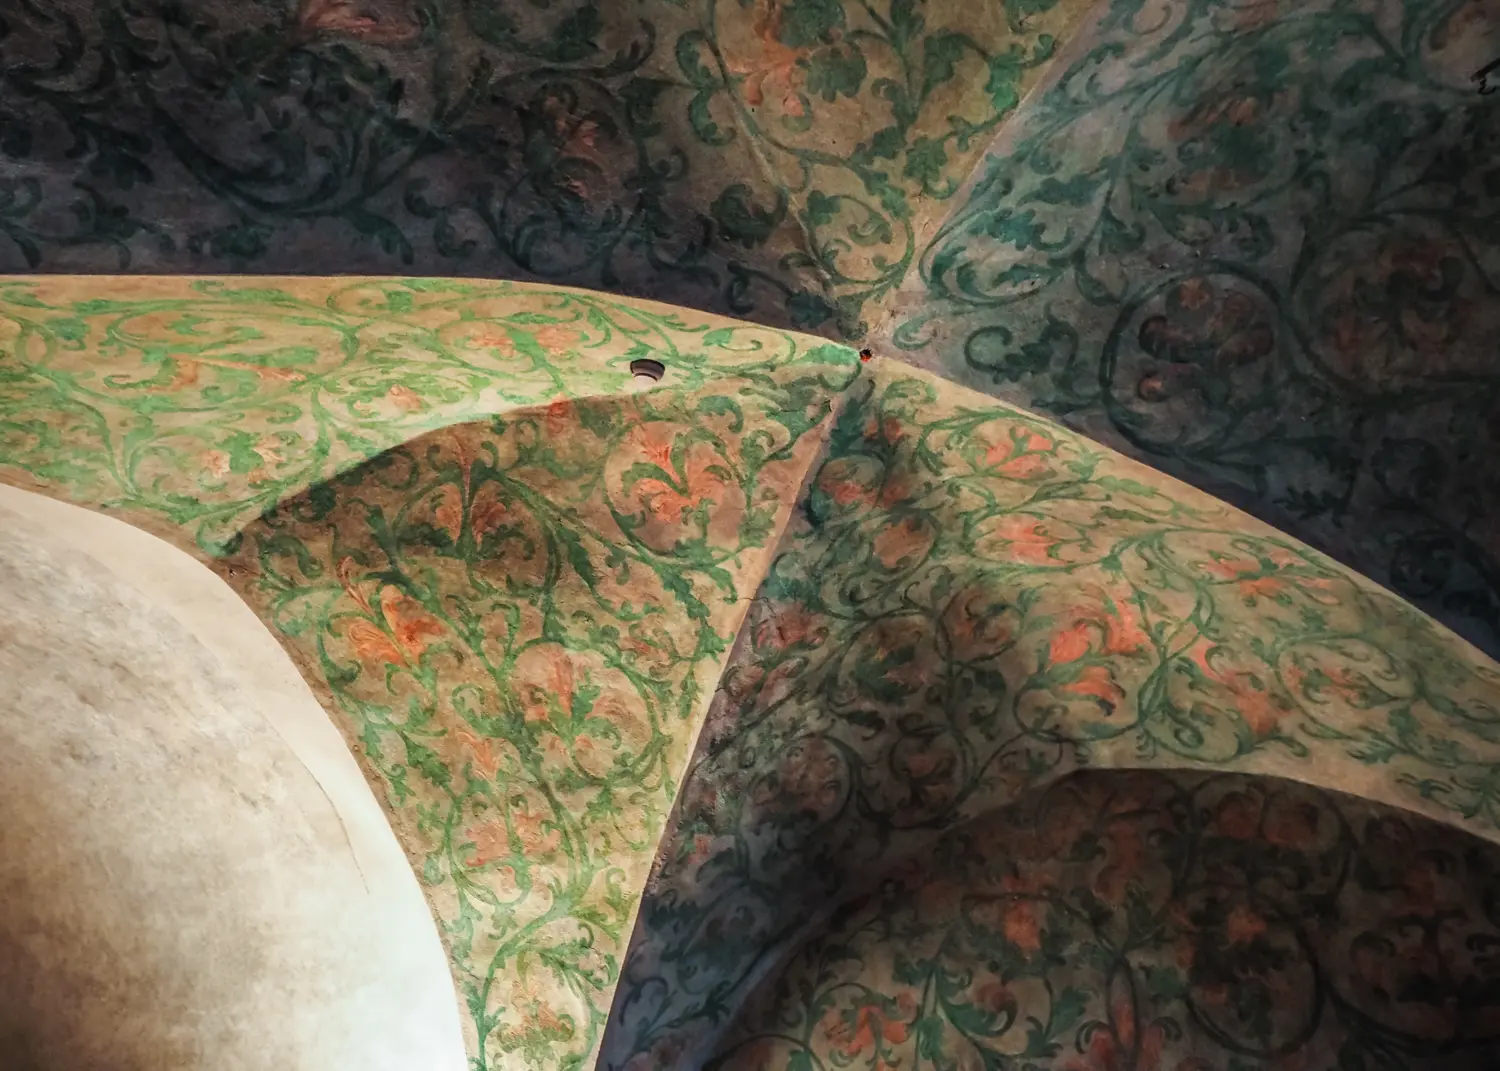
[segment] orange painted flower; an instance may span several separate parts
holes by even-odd
[[[573,329],[559,324],[549,324],[533,328],[532,336],[541,347],[551,353],[568,350],[574,347],[578,340],[578,335]]]
[[[731,63],[731,71],[744,79],[744,99],[753,107],[760,107],[765,102],[767,85],[780,86],[782,108],[788,114],[799,116],[805,113],[798,96],[801,52],[782,43],[780,39],[782,23],[782,0],[758,0],[751,24],[760,45],[760,55],[750,62]]]
[[[1267,817],[1265,832],[1266,840],[1275,845],[1304,850],[1312,846],[1317,840],[1320,822],[1318,809],[1310,804],[1285,804],[1275,807]]]
[[[504,357],[512,357],[516,353],[514,341],[509,332],[503,329],[495,327],[489,327],[467,337],[467,345],[474,349],[491,349],[499,356]]]
[[[1082,672],[1077,680],[1061,687],[1063,692],[1097,699],[1111,713],[1114,708],[1124,697],[1124,691],[1114,680],[1106,666],[1087,666]]]
[[[1051,470],[1045,454],[1054,449],[1056,444],[1049,438],[1028,429],[1012,429],[1009,440],[991,445],[984,455],[984,465],[999,475],[1016,480],[1027,480],[1050,474]]]
[[[1007,550],[1016,560],[1029,564],[1057,564],[1052,554],[1059,542],[1045,532],[1042,521],[1023,515],[1016,514],[1002,518],[992,531],[995,537],[1007,544]]]
[[[547,687],[534,685],[528,686],[525,721],[551,721],[551,705],[555,703],[564,718],[571,715],[576,688],[575,667],[566,652],[556,648],[547,650]]]
[[[699,865],[714,854],[714,838],[707,833],[698,833],[693,836],[690,848],[684,860],[690,865]]]
[[[420,658],[427,648],[427,638],[442,635],[442,628],[437,621],[420,608],[420,604],[405,596],[396,587],[387,585],[380,594],[380,606],[386,629],[382,630],[376,623],[363,618],[354,621],[348,625],[345,633],[360,660],[367,665],[389,664],[398,666],[409,665]]]
[[[547,828],[548,816],[540,811],[532,811],[529,806],[523,805],[512,812],[511,819],[527,861],[544,861],[555,855],[560,844],[561,834],[557,828]]]
[[[472,753],[474,768],[487,780],[493,780],[498,771],[499,759],[494,753],[491,740],[480,737],[465,729],[460,729],[455,732],[456,739]]]
[[[1233,945],[1249,943],[1266,931],[1266,921],[1244,905],[1236,905],[1226,919],[1224,931],[1229,943]]]
[[[264,436],[256,443],[254,450],[261,459],[264,466],[276,467],[284,462],[283,445],[278,439],[270,436]]]
[[[1279,729],[1281,720],[1287,712],[1267,689],[1256,684],[1248,673],[1230,675],[1224,682],[1234,696],[1236,710],[1255,734],[1259,736],[1269,736]]]
[[[1289,704],[1266,685],[1260,676],[1248,671],[1217,668],[1210,659],[1214,647],[1205,643],[1199,643],[1190,651],[1190,656],[1201,671],[1227,693],[1230,706],[1246,723],[1253,733],[1259,736],[1268,736],[1278,731],[1281,721],[1290,711]]]
[[[975,993],[975,1004],[996,1016],[1016,1007],[1017,1000],[1013,991],[998,979],[990,979],[978,988]]]
[[[303,0],[297,15],[298,29],[303,36],[322,34],[343,34],[375,44],[395,44],[409,41],[418,34],[416,23],[376,17],[361,13],[353,0]]]
[[[305,378],[304,374],[293,369],[276,367],[267,367],[261,366],[255,368],[256,374],[265,382],[276,384],[292,384],[300,382]]]
[[[466,489],[469,485],[474,457],[469,448],[469,443],[467,437],[461,429],[455,428],[446,438],[458,462],[462,476],[462,483]]]
[[[905,478],[895,477],[888,480],[882,487],[877,498],[877,505],[884,509],[889,509],[906,501],[911,495],[911,487]]]
[[[1259,803],[1245,793],[1232,793],[1223,799],[1216,810],[1214,820],[1214,828],[1219,834],[1241,840],[1248,840],[1257,836],[1259,826],[1261,809]]]
[[[227,454],[221,451],[206,451],[202,456],[204,471],[213,478],[221,479],[230,473],[230,460]]]
[[[544,417],[547,430],[550,436],[556,437],[565,433],[571,428],[574,403],[570,398],[560,396],[552,401],[546,408]]]
[[[1037,952],[1041,946],[1041,923],[1035,902],[1021,900],[1008,904],[1005,909],[1002,927],[1005,938],[1028,955]]]
[[[838,797],[840,760],[837,752],[824,741],[815,738],[795,745],[783,757],[776,776],[762,780],[756,789],[754,802],[757,807],[771,808],[782,813],[819,812],[832,805]]]
[[[1105,631],[1105,654],[1133,654],[1149,646],[1151,641],[1144,627],[1138,604],[1121,591],[1110,595],[1112,610],[1104,619]]]
[[[1334,667],[1324,671],[1328,681],[1327,687],[1346,703],[1357,706],[1367,706],[1370,700],[1368,683],[1363,676],[1345,667]]]
[[[1071,661],[1082,656],[1092,645],[1089,633],[1096,629],[1102,638],[1102,653],[1109,655],[1134,655],[1150,645],[1150,637],[1144,627],[1139,609],[1128,590],[1123,588],[1109,591],[1097,587],[1089,589],[1098,602],[1071,607],[1065,612],[1064,619],[1074,621],[1062,648],[1071,657],[1051,659],[1054,663]]]
[[[1177,289],[1176,294],[1178,303],[1186,310],[1196,310],[1212,303],[1215,298],[1215,293],[1211,284],[1203,278],[1192,278],[1180,284]]]
[[[175,357],[174,361],[176,368],[175,374],[166,389],[172,391],[183,389],[196,385],[199,381],[201,366],[199,362],[183,357]]]
[[[907,1039],[910,1024],[892,1017],[878,1004],[868,1004],[857,1009],[853,1029],[842,1046],[845,1056],[855,1056],[875,1050],[878,1043],[889,1044],[901,1044]]]
[[[885,527],[873,539],[873,550],[876,557],[885,568],[892,569],[908,559],[919,559],[926,550],[930,542],[926,528],[918,518],[909,516],[900,522]]]
[[[1263,597],[1274,598],[1285,590],[1285,584],[1280,578],[1269,576],[1264,576],[1240,580],[1237,585],[1238,590],[1245,599],[1253,602],[1256,597]]]
[[[688,512],[707,502],[711,502],[727,484],[717,458],[700,450],[689,454],[683,485],[680,489],[667,481],[656,479],[643,479],[636,485],[648,512],[655,517],[673,522],[680,523]]]
[[[425,408],[425,402],[414,390],[403,384],[397,384],[390,387],[386,394],[387,399],[399,409],[405,412],[415,412]]]
[[[672,450],[676,435],[672,427],[659,424],[648,424],[640,427],[637,437],[641,448],[650,462],[669,474],[675,472],[675,467],[672,461]]]
[[[349,624],[345,632],[359,660],[369,666],[382,664],[403,665],[404,659],[401,652],[386,633],[373,623],[365,619],[358,619]]]
[[[1103,1023],[1090,1034],[1088,1048],[1084,1058],[1070,1060],[1064,1067],[1066,1071],[1158,1071],[1166,1038],[1165,1032],[1159,1024],[1152,1024],[1142,1031],[1138,1050],[1136,1037],[1138,1029],[1136,1009],[1127,995],[1113,1000],[1110,1019],[1113,1030]]]
[[[1080,621],[1054,634],[1049,644],[1048,657],[1051,664],[1058,665],[1076,661],[1089,653],[1091,645],[1089,622]]]
[[[465,837],[474,844],[474,852],[464,861],[468,867],[480,867],[496,859],[508,856],[510,852],[508,831],[504,820],[500,818],[493,818],[477,826],[471,827],[465,831]]]
[[[1204,568],[1209,572],[1225,580],[1236,580],[1245,575],[1259,572],[1262,568],[1262,563],[1254,559],[1216,559],[1205,564]]]
[[[867,441],[874,442],[884,441],[891,444],[897,444],[906,434],[901,420],[893,415],[881,418],[873,414],[866,419],[864,427],[864,437]]]
[[[833,479],[825,478],[821,482],[823,488],[838,506],[845,506],[867,500],[870,494],[869,489],[857,481],[850,479]]]
[[[480,503],[475,503],[471,510],[471,527],[476,540],[481,540],[490,532],[501,526],[508,511],[503,503],[493,498]]]
[[[1050,475],[1051,470],[1043,456],[1035,454],[1027,454],[1012,459],[999,466],[996,471],[1007,478],[1020,481],[1030,480]]]
[[[795,603],[778,609],[760,621],[755,630],[756,645],[783,650],[805,643],[815,646],[822,641],[825,631],[817,628],[817,619],[803,604]]]
[[[436,620],[421,610],[420,604],[405,596],[395,586],[386,586],[381,593],[380,602],[382,613],[389,628],[397,643],[409,659],[416,660],[426,651],[428,637],[436,637],[442,635],[442,628]]]
[[[358,586],[358,580],[355,575],[358,566],[352,557],[345,556],[336,564],[335,573],[344,589],[366,614],[373,613],[370,603]]]

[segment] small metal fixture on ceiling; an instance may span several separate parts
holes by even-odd
[[[629,367],[636,386],[643,389],[651,387],[662,379],[666,371],[665,366],[662,362],[649,358],[639,358],[631,361]]]

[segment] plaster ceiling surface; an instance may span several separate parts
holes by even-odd
[[[420,882],[447,953],[473,1068],[1053,1069],[1400,1068],[1494,1062],[1492,933],[1500,620],[1494,538],[1493,106],[1470,77],[1500,51],[1492,6],[1478,0],[1010,0],[669,0],[480,4],[388,0],[242,4],[29,0],[0,17],[0,256],[29,275],[0,280],[0,480],[128,522],[203,561],[279,643],[343,737]],[[630,361],[662,361],[663,383],[632,394]]]
[[[277,0],[270,2],[31,0],[6,10],[0,41],[0,265],[14,271],[392,273],[542,279],[656,299],[865,342],[1057,419],[1259,515],[1395,589],[1491,652],[1500,651],[1500,592],[1491,455],[1495,445],[1493,107],[1471,77],[1500,52],[1492,0],[1011,0],[989,4],[934,0],[506,0]]]
[[[1121,1065],[1287,1057],[1415,1066],[1443,1054],[1488,1059],[1486,874],[1494,872],[1500,669],[1480,651],[1386,590],[1246,514],[1053,422],[927,373],[814,337],[608,295],[516,283],[443,280],[42,276],[8,281],[0,296],[7,373],[0,387],[0,479],[131,524],[201,560],[280,645],[347,744],[419,882],[447,953],[463,1039],[475,1067],[904,1066]],[[1004,890],[983,965],[1016,1009],[960,964],[919,984],[890,948],[838,943],[852,911],[893,932],[905,892],[959,880],[937,865],[977,836],[975,889],[1014,870],[1033,884]],[[1020,845],[983,831],[1028,821],[1081,770],[1088,785],[1145,784],[1127,821],[1179,825],[1116,850],[1109,827],[1074,842],[1059,866],[1135,851],[1086,901],[1067,901],[1071,871],[1032,870]],[[1179,853],[1216,836],[1198,779],[1216,771],[1243,796],[1285,798],[1298,826],[1246,817],[1235,827],[1276,872],[1199,870]],[[799,982],[816,957],[846,955],[855,978],[830,1002]],[[1279,1004],[1312,971],[1335,1010],[1291,1023]],[[1394,841],[1436,825],[1449,830],[1397,877]],[[648,392],[622,391],[636,358],[661,359],[667,375]],[[335,758],[304,741],[292,750],[325,788]],[[1119,961],[1053,978],[1058,964],[1108,946]],[[1004,896],[1032,897],[1033,922],[1004,922]],[[162,585],[117,553],[113,568],[150,591]],[[1170,942],[1183,946],[1172,976],[1149,958]],[[1395,1016],[1390,1034],[1361,1033],[1359,1016]],[[1312,943],[1300,966],[1286,964],[1288,933]],[[1266,890],[1264,880],[1297,888],[1327,878],[1303,899]],[[1120,1018],[1120,985],[1136,994],[1132,1020]],[[1245,1001],[1209,1007],[1232,980]],[[342,782],[339,813],[365,799]],[[1135,931],[1101,946],[1114,918]],[[932,933],[960,923],[934,907]]]
[[[3,774],[0,779],[0,1065],[17,1071],[285,1067],[463,1068],[465,1052],[441,940],[395,837],[347,751],[301,678],[253,614],[201,563],[147,535],[99,514],[6,487],[0,494],[0,585],[3,589]],[[288,680],[275,681],[277,662],[287,664]]]

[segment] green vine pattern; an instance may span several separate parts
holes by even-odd
[[[928,860],[910,860],[876,891],[840,909],[827,930],[793,957],[736,1027],[711,1071],[1012,1071],[1152,1071],[1488,1068],[1500,1043],[1494,950],[1500,946],[1500,851],[1460,832],[1383,807],[1276,779],[1204,774],[1105,774],[1093,771],[1065,779],[1046,791],[944,838]]]
[[[813,450],[828,402],[815,379],[788,383],[773,400],[751,386],[643,395],[637,400],[590,400],[512,414],[422,437],[288,503],[245,529],[243,547],[214,564],[276,631],[326,698],[382,793],[429,894],[451,953],[476,1068],[574,1068],[596,1048],[635,909],[692,740],[738,623]]]
[[[128,518],[207,559],[283,642],[350,742],[422,880],[451,956],[474,1070],[685,1067],[906,1068],[905,1044],[935,1068],[1135,1067],[1212,1042],[1250,1068],[1263,1052],[1333,1051],[1344,1069],[1416,1067],[1489,1044],[1489,1021],[1432,1019],[1449,989],[1414,994],[1402,934],[1378,919],[1422,878],[1367,876],[1394,855],[1370,830],[1413,821],[1295,788],[1295,838],[1241,816],[1237,866],[1275,848],[1282,874],[1320,874],[1313,901],[1276,899],[1253,874],[1212,891],[1201,878],[1223,811],[1212,784],[1270,801],[1276,777],[1349,792],[1459,828],[1429,837],[1431,879],[1482,894],[1493,850],[1455,838],[1500,839],[1500,668],[1401,600],[1222,503],[1034,415],[934,377],[820,339],[647,303],[531,284],[379,279],[48,278],[0,282],[0,479]],[[917,962],[871,936],[913,930],[903,860],[945,861],[980,822],[1037,826],[1071,784],[1116,783],[1138,767],[1152,786],[1122,821],[1156,823],[1162,879],[1088,902],[1038,869],[1004,896],[1034,905],[973,943],[999,988],[964,991],[961,963]],[[1288,943],[1315,901],[1331,909],[1365,889],[1356,956]],[[1487,955],[1493,925],[1469,903],[1445,915],[1435,901],[1413,926],[1470,925],[1464,947]],[[1477,1008],[1489,1006],[1483,971],[1450,956],[1433,969]],[[851,948],[835,999],[796,980]],[[629,362],[646,356],[667,366],[657,389],[631,393]],[[1312,963],[1315,1015],[1296,1025],[1291,989]],[[1221,320],[1231,297],[1212,279],[1192,311]],[[1149,956],[1170,940],[1192,945],[1169,978]],[[1043,855],[1093,867],[1078,838]],[[949,933],[955,916],[921,908],[927,934]],[[1072,948],[1112,949],[1112,965],[1062,956]],[[1114,997],[1135,978],[1140,999],[1125,1017]],[[1127,932],[1113,945],[1106,916],[1121,909]],[[1377,1012],[1384,1031],[1347,1040]],[[1226,773],[1200,785],[1184,768]]]
[[[1076,768],[1242,769],[1353,790],[1500,840],[1500,669],[1392,596],[1229,508],[1038,418],[880,360],[856,386],[760,591],[724,675],[661,853],[617,994],[600,1066],[612,1070],[701,1065],[767,972],[828,925],[829,913],[907,858],[930,858],[942,833],[1015,801]]]
[[[1479,0],[1179,0],[1153,4],[1116,0],[1059,65],[1059,77],[1008,123],[1003,141],[977,170],[973,189],[929,244],[899,308],[893,342],[966,382],[1063,418],[1306,539],[1394,589],[1493,652],[1500,649],[1500,549],[1492,538],[1497,493],[1485,462],[1500,442],[1500,384],[1494,360],[1497,111],[1469,79],[1495,50],[1492,10]]]
[[[750,245],[791,219],[804,237],[803,247],[782,257],[781,268],[809,270],[836,299],[841,326],[850,334],[863,334],[860,311],[898,286],[916,259],[918,227],[957,192],[966,168],[1054,53],[1056,38],[1046,27],[1063,27],[1069,12],[1054,0],[1012,0],[999,12],[898,0],[880,4],[864,0],[705,0],[705,28],[679,37],[675,53],[681,73],[696,90],[688,112],[696,137],[709,146],[746,138],[778,179],[773,204],[756,204],[751,188],[740,183],[725,188],[713,202],[712,211],[730,239]],[[968,84],[977,89],[978,108],[955,108],[954,89]]]
[[[186,529],[200,553],[218,553],[252,518],[363,460],[435,428],[515,408],[628,390],[631,360],[647,356],[665,364],[670,385],[695,390],[727,375],[764,379],[776,365],[853,365],[852,350],[774,330],[581,292],[519,284],[416,280],[114,280],[53,278],[0,283],[0,344],[6,357],[0,385],[0,463],[9,475],[71,500],[117,513],[172,538]]]
[[[954,193],[985,138],[1014,107],[1071,17],[1052,0],[1012,0],[999,9],[915,0],[658,0],[485,3],[463,0],[252,0],[248,4],[30,0],[0,22],[0,220],[1,264],[58,270],[392,271],[508,275],[613,288],[810,328],[859,332],[863,306],[896,285],[915,256],[914,228]]]

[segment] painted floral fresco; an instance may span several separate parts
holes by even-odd
[[[0,297],[5,373],[0,398],[0,478],[130,519],[206,557],[281,638],[352,744],[424,883],[449,948],[477,1067],[575,1067],[596,1044],[646,872],[719,669],[841,392],[858,366],[854,351],[818,340],[648,305],[525,285],[374,280],[139,281],[55,278],[8,283]],[[623,388],[641,355],[668,366],[662,386],[646,395],[579,396]]]
[[[1458,831],[1378,805],[1276,779],[1177,773],[1105,774],[1090,770],[943,838],[927,859],[904,868],[871,893],[841,907],[825,934],[799,951],[753,1005],[711,1066],[716,1069],[811,1068],[935,1068],[967,1071],[1019,1067],[1064,1071],[1373,1068],[1488,1069],[1500,1048],[1500,998],[1493,955],[1500,939],[1495,848]]]
[[[0,40],[0,269],[80,272],[390,272],[523,278],[594,287],[866,342],[1066,423],[1249,510],[1397,591],[1492,653],[1500,652],[1500,559],[1496,548],[1495,423],[1493,97],[1480,97],[1472,75],[1500,53],[1493,0],[621,0],[251,0],[28,0],[5,13]]]
[[[0,461],[10,479],[113,513],[172,538],[186,529],[199,552],[217,553],[249,520],[355,465],[431,430],[515,409],[625,391],[631,382],[630,361],[646,356],[664,363],[669,387],[695,391],[727,375],[745,379],[768,400],[777,398],[772,368],[807,365],[810,375],[786,388],[795,406],[809,405],[819,390],[837,392],[852,373],[818,372],[823,365],[854,367],[854,353],[845,347],[770,329],[602,295],[510,283],[365,279],[198,280],[157,278],[112,281],[54,277],[0,282],[0,340],[9,361],[0,384]]]
[[[1493,652],[1500,651],[1500,499],[1489,461],[1499,445],[1500,368],[1496,362],[1496,142],[1500,112],[1471,76],[1500,53],[1500,9],[1488,0],[1245,0],[1116,0],[1058,59],[1054,81],[1011,120],[892,305],[889,338],[926,366],[1046,413],[1256,513],[1386,584]]]
[[[600,1066],[615,1069],[702,1065],[757,985],[796,947],[823,931],[837,906],[882,880],[899,861],[932,858],[942,834],[1025,798],[1076,768],[1243,769],[1361,793],[1500,840],[1492,774],[1500,755],[1500,669],[1394,597],[1238,512],[1042,420],[885,361],[873,363],[853,390],[731,657],[654,875],[619,990]]]
[[[764,412],[752,393],[714,389],[698,393],[665,391],[626,401],[594,400],[517,413],[421,437],[295,499],[247,527],[241,549],[214,564],[280,635],[356,740],[356,750],[390,803],[397,831],[421,872],[449,945],[475,1051],[517,1068],[565,1067],[597,1045],[635,907],[683,767],[734,632],[815,448],[823,401]]]
[[[127,518],[206,559],[282,641],[354,750],[422,882],[450,953],[473,1069],[910,1067],[1151,1067],[1156,1062],[1337,1055],[1351,1069],[1475,1052],[1488,1041],[1488,875],[1500,872],[1494,771],[1500,767],[1500,667],[1398,598],[1246,515],[1045,419],[924,373],[822,339],[628,299],[528,284],[384,279],[52,277],[0,284],[0,479]],[[967,901],[923,888],[990,890],[1002,893],[962,960],[903,960],[964,923]],[[1406,902],[1419,877],[1386,874],[1416,839],[1433,852],[1425,915]],[[654,390],[628,389],[630,361],[649,356],[667,367]],[[1115,814],[1136,833],[1075,828]],[[1013,880],[1004,877],[1032,856],[1056,865]],[[1381,1017],[1384,1042],[1361,1034],[1360,1017]],[[1233,821],[1240,848],[1214,847]],[[1231,925],[1244,954],[1219,948]]]
[[[7,10],[0,35],[0,264],[14,270],[388,272],[519,277],[610,288],[807,327],[858,329],[864,304],[894,288],[916,258],[920,231],[938,219],[992,132],[1015,109],[1085,5],[1079,0],[1019,0],[990,4],[889,0],[522,0],[510,4],[441,0],[126,0],[32,0]]]

